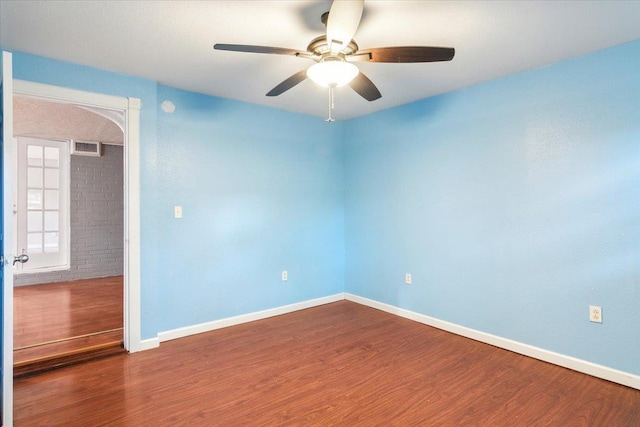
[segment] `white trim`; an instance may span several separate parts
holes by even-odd
[[[155,338],[141,340],[139,343],[137,351],[144,351],[154,349],[159,347],[160,343],[159,339],[157,337]]]
[[[125,184],[125,233],[124,240],[125,244],[124,337],[125,348],[131,352],[140,351],[141,347],[140,256],[140,160],[139,152],[140,138],[140,125],[139,121],[141,101],[136,98],[126,98],[84,91],[21,80],[13,80],[13,94],[49,100],[54,102],[71,103],[77,105],[124,111],[126,118],[127,131],[124,158],[125,164],[124,176]]]
[[[344,300],[346,296],[342,293],[333,295],[274,308],[218,320],[180,328],[158,333],[159,342],[163,342],[192,335],[211,331],[253,321],[289,313],[326,304]]]
[[[443,330],[465,337],[550,363],[640,390],[640,376],[593,363],[512,340],[476,330],[411,311],[373,300],[348,293],[345,293],[345,299],[428,325]]]
[[[107,109],[125,110],[130,106],[127,98],[61,87],[29,81],[15,79],[14,84],[13,93],[23,96],[48,100],[53,102],[77,104],[82,106],[95,107]]]
[[[126,349],[131,352],[141,351],[141,311],[140,280],[141,276],[140,263],[141,258],[140,247],[140,146],[140,115],[141,101],[136,98],[127,98],[128,107],[125,111],[126,117],[125,127],[127,131],[125,142],[125,164],[124,169],[125,189],[125,251],[124,255],[125,265],[125,329],[124,344]]]
[[[2,51],[2,100],[4,128],[3,143],[3,197],[9,200],[3,200],[3,246],[2,250],[3,256],[1,268],[3,269],[3,305],[2,314],[3,318],[2,347],[3,360],[2,365],[2,411],[3,425],[9,426],[13,425],[13,275],[11,261],[13,257],[13,202],[12,195],[13,191],[12,172],[14,157],[12,152],[14,148],[13,129],[13,91],[12,56],[10,52]],[[4,265],[5,261],[10,264]]]

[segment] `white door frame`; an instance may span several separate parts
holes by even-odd
[[[140,129],[140,113],[141,103],[138,98],[126,98],[77,90],[21,80],[13,80],[13,94],[42,99],[55,102],[69,103],[81,106],[102,108],[112,110],[123,111],[125,116],[124,177],[124,347],[130,352],[142,351],[141,336],[140,279]],[[7,308],[7,301],[5,301],[5,311]]]
[[[12,82],[12,53],[2,51],[2,101],[4,135],[3,140],[3,199],[3,246],[2,250],[3,258],[0,266],[3,270],[3,301],[2,314],[3,318],[2,347],[3,356],[2,363],[2,423],[6,426],[13,426],[13,271],[10,262],[13,258],[12,221],[13,214],[11,197],[13,185],[11,173],[6,173],[11,170],[13,159],[12,151],[13,147],[13,126],[12,103],[13,96]]]

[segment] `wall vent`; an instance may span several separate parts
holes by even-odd
[[[72,155],[95,156],[102,156],[102,144],[99,142],[95,142],[81,141],[71,140],[71,149],[70,151]]]

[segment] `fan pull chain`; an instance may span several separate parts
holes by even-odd
[[[329,104],[328,117],[325,122],[331,122],[335,121],[332,116],[332,114],[334,107],[334,91],[335,85],[330,85],[329,88]]]

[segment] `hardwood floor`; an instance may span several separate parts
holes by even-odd
[[[18,376],[122,351],[123,323],[123,276],[112,277],[18,287],[14,288],[14,375]]]
[[[100,425],[137,426],[268,426],[278,425],[403,426],[640,426],[640,391],[612,383],[519,355],[350,302],[345,301],[163,343],[158,349],[127,355],[120,355],[17,380],[15,392],[15,426],[77,426]]]

